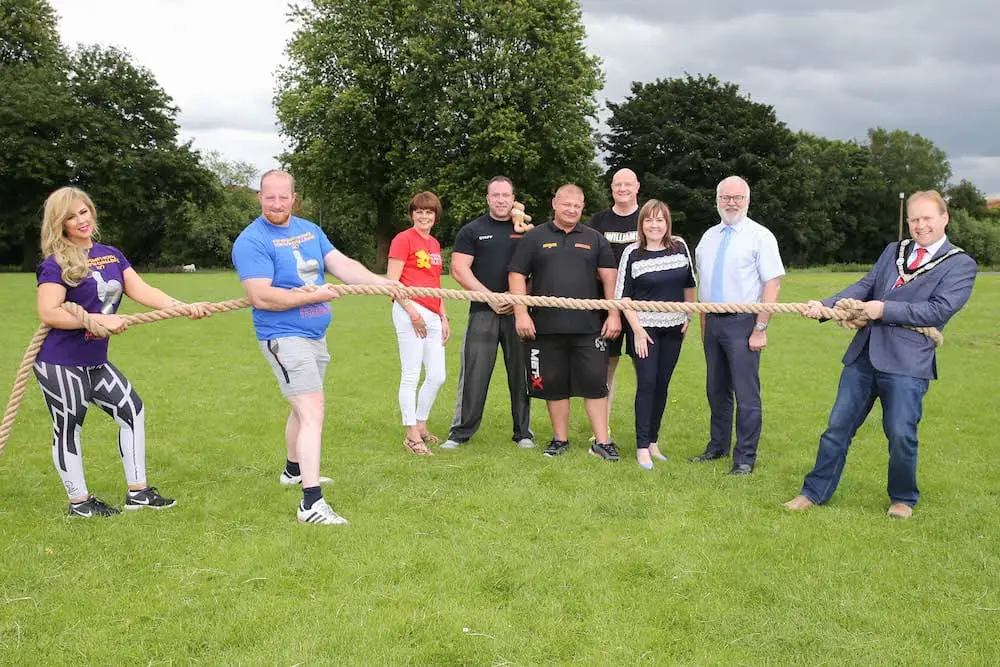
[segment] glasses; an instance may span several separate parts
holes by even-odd
[[[731,201],[735,203],[739,204],[743,203],[746,199],[746,195],[719,195],[718,200],[723,203],[727,203]]]

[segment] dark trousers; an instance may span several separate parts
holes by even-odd
[[[636,440],[637,449],[645,449],[653,442],[658,442],[660,426],[667,402],[669,384],[680,354],[683,337],[679,332],[679,327],[650,327],[645,330],[653,340],[653,344],[648,346],[648,354],[644,359],[633,355],[633,360],[637,381],[636,393],[634,403]]]
[[[877,397],[882,406],[883,429],[887,438],[889,451],[887,493],[892,503],[904,503],[911,506],[917,504],[919,493],[916,477],[918,444],[917,428],[922,416],[922,400],[929,387],[929,380],[879,371],[873,368],[866,349],[854,362],[843,369],[834,406],[831,412],[827,429],[821,436],[815,466],[803,481],[802,494],[818,505],[830,499],[837,487],[845,464],[849,446],[857,430],[865,421]]]
[[[736,445],[732,455],[734,465],[755,463],[762,422],[759,373],[760,353],[751,351],[748,343],[756,318],[754,314],[738,314],[726,316],[707,314],[704,336],[704,346],[707,373],[706,392],[711,414],[710,439],[706,449],[706,453],[728,455],[732,444],[734,397],[736,406]]]
[[[498,345],[502,350],[507,374],[513,424],[513,441],[518,441],[525,438],[534,438],[530,426],[530,404],[526,386],[524,348],[515,328],[513,315],[498,315],[491,309],[470,311],[467,327],[463,341],[455,412],[449,438],[457,442],[465,442],[472,438],[481,424],[489,387],[496,360]]]

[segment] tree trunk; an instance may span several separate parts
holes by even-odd
[[[384,274],[387,269],[388,255],[391,241],[396,232],[392,208],[392,201],[386,197],[377,201],[376,206],[376,237],[377,241],[376,264],[373,269],[374,273]]]
[[[33,225],[29,225],[24,228],[22,238],[22,254],[21,271],[28,272],[34,272],[38,263],[39,257],[39,229]]]

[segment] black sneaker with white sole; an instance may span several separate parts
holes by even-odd
[[[543,455],[549,457],[554,457],[564,453],[569,449],[570,441],[560,441],[553,438],[549,444],[543,452]]]
[[[594,443],[590,449],[590,453],[603,459],[609,461],[617,461],[621,458],[614,442],[609,442],[605,443]]]
[[[155,487],[147,487],[137,492],[127,491],[124,508],[127,510],[137,510],[145,508],[156,509],[158,510],[172,507],[176,504],[176,500],[167,498],[160,495]]]
[[[121,510],[107,504],[95,496],[90,495],[86,501],[75,504],[70,502],[69,511],[69,517],[86,518],[90,518],[94,516],[112,516],[121,513]]]

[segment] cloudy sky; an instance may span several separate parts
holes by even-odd
[[[627,93],[631,82],[702,73],[737,83],[756,100],[773,105],[779,118],[793,128],[841,139],[862,138],[869,127],[899,128],[924,134],[949,153],[955,182],[967,177],[988,194],[1000,194],[1000,41],[995,32],[1000,22],[1000,4],[992,0],[775,0],[698,2],[667,0],[582,0],[589,50],[602,59],[607,83],[598,100],[620,101]],[[220,150],[227,158],[247,160],[264,169],[277,166],[274,156],[282,149],[272,104],[275,70],[283,60],[283,48],[293,29],[285,19],[287,2],[278,0],[50,0],[60,16],[60,31],[66,44],[99,43],[123,47],[152,72],[181,109],[182,134],[202,150]]]

